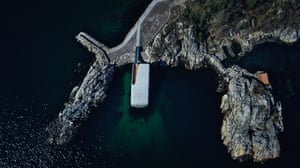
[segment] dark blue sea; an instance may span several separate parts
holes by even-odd
[[[151,0],[128,0],[94,0],[88,1],[78,0],[26,1],[16,0],[1,2],[0,17],[1,21],[0,28],[1,32],[0,45],[1,52],[0,69],[0,167],[99,167],[103,168],[180,167],[199,168],[197,167],[264,168],[300,167],[298,159],[300,148],[300,115],[297,104],[300,99],[299,91],[300,83],[298,66],[300,62],[300,42],[294,45],[266,44],[257,47],[245,57],[235,62],[250,71],[264,70],[269,73],[275,96],[282,100],[285,131],[279,135],[282,150],[280,159],[270,160],[264,164],[248,162],[242,163],[232,160],[221,140],[220,130],[223,117],[219,108],[221,95],[216,93],[217,75],[211,70],[188,71],[181,66],[177,68],[165,68],[153,65],[151,72],[151,93],[149,108],[141,111],[134,111],[129,106],[130,82],[130,66],[125,66],[117,69],[106,99],[92,114],[79,130],[77,135],[71,143],[63,146],[48,145],[45,129],[50,122],[55,119],[64,106],[73,87],[81,82],[90,65],[94,60],[93,55],[76,42],[75,35],[81,31],[85,31],[110,47],[120,43]]]

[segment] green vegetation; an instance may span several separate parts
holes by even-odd
[[[263,94],[261,93],[266,94],[266,90],[263,85],[264,84],[258,83],[254,88],[253,93],[256,94]]]
[[[300,18],[299,20],[300,16],[300,10],[298,10],[298,12],[297,10],[294,16],[295,17],[289,17],[288,20],[288,24],[292,26],[299,27],[300,25]]]
[[[212,20],[214,17],[218,21],[220,26],[223,26],[223,23],[225,23],[229,21],[230,16],[231,12],[236,13],[237,8],[241,8],[244,6],[243,3],[238,0],[216,0],[212,1],[204,0],[188,0],[187,3],[186,8],[181,19],[188,23],[185,25],[192,25],[199,41],[203,41],[206,40],[209,35],[208,27],[209,27]]]
[[[211,1],[207,0],[189,0],[186,2],[186,6],[180,19],[181,22],[184,23],[184,27],[192,26],[195,34],[199,41],[205,41],[211,34],[215,35],[213,36],[222,35],[225,31],[228,32],[228,28],[238,31],[242,29],[247,29],[251,27],[250,31],[269,29],[282,25],[300,27],[300,21],[299,19],[300,15],[300,1],[272,0],[242,0],[244,1],[236,0],[215,0]],[[250,24],[250,20],[255,20],[255,22],[251,22],[253,24]],[[244,22],[240,21],[244,20]]]
[[[256,5],[257,1],[258,0],[246,0],[246,4],[244,5],[246,5],[246,9],[251,9],[252,8]]]

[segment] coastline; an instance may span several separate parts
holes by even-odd
[[[153,42],[145,43],[145,51],[142,55],[145,61],[150,63],[161,62],[166,65],[174,67],[181,63],[183,63],[187,69],[193,70],[210,66],[216,71],[222,80],[221,92],[226,95],[223,101],[221,109],[225,115],[222,128],[222,138],[233,158],[243,160],[248,157],[253,157],[253,160],[259,162],[278,157],[280,149],[277,134],[283,131],[281,107],[277,106],[281,101],[275,102],[273,97],[269,88],[261,85],[255,75],[237,66],[225,67],[222,62],[227,56],[223,47],[227,48],[228,53],[233,53],[233,57],[241,57],[252,50],[256,45],[267,42],[281,42],[290,44],[296,42],[300,37],[300,30],[288,27],[272,30],[268,32],[260,31],[256,31],[252,33],[232,36],[230,35],[226,36],[221,39],[197,43],[192,27],[184,28],[182,23],[175,21],[175,28],[170,32],[166,31],[168,24],[163,24],[151,38]],[[71,109],[77,113],[70,112],[67,122],[60,119],[62,125],[68,124],[73,130],[70,132],[60,128],[56,133],[56,138],[50,140],[57,144],[63,144],[68,142],[76,132],[76,130],[87,117],[91,108],[95,106],[105,98],[95,99],[93,95],[104,95],[107,89],[99,90],[93,88],[85,89],[89,86],[83,82],[79,88],[81,94],[87,96],[86,102],[88,107],[84,106],[84,111],[78,109],[82,109],[82,106],[66,106],[66,109]],[[107,65],[116,66],[121,66],[133,62],[133,51],[130,46],[115,57],[106,47],[104,50],[108,56],[113,55],[111,61],[107,63],[101,62],[98,58],[94,64],[99,63],[101,67]],[[248,110],[247,117],[239,117],[240,111],[236,109],[248,108],[253,107],[258,107],[258,111],[263,114],[260,119],[251,120],[252,115],[252,111]],[[267,149],[266,144],[257,143],[249,138],[249,130],[253,131],[257,133],[256,137],[266,141],[275,145],[271,149]],[[232,49],[233,41],[238,41],[241,47],[241,51],[236,54]],[[255,122],[269,123],[270,127],[263,131],[255,126],[260,124]],[[90,78],[103,78],[97,73],[88,73],[84,80],[85,81]],[[236,125],[230,121],[235,120],[239,122],[244,120],[253,121],[252,125],[248,123],[242,123],[246,125]],[[92,81],[94,86],[99,85],[105,88],[109,87],[109,82],[101,83],[98,81]],[[252,100],[256,87],[262,90],[255,99],[261,100],[256,102]],[[104,73],[104,78],[112,78],[113,70],[106,74]],[[66,118],[67,113],[63,112],[59,114],[59,118]],[[241,100],[245,95],[250,103],[246,106],[244,100]],[[73,125],[68,122],[77,119],[78,125]],[[70,95],[77,95],[79,92],[75,88]],[[235,130],[240,130],[244,134],[234,134]],[[177,42],[180,38],[181,42],[179,48]],[[80,118],[74,118],[75,115],[84,116]],[[133,35],[134,26],[129,33]],[[251,146],[258,146],[257,149],[252,149]],[[265,100],[267,100],[265,104],[259,104]],[[78,95],[73,101],[79,100]],[[94,71],[104,71],[101,68]],[[252,87],[252,91],[245,91]],[[268,111],[262,111],[266,107]],[[50,136],[54,135],[50,130]],[[131,41],[131,45],[136,44]],[[238,94],[243,93],[243,97]],[[127,39],[127,35],[125,39],[121,44]],[[89,102],[93,102],[91,106]],[[64,139],[61,137],[69,137]],[[86,94],[91,92],[91,95]],[[263,151],[259,150],[261,147]]]

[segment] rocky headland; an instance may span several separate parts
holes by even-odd
[[[88,72],[81,85],[74,87],[70,95],[69,102],[65,103],[64,110],[60,112],[58,118],[49,124],[46,130],[50,135],[48,139],[50,143],[59,144],[59,145],[64,144],[72,140],[73,136],[76,135],[77,130],[85,120],[89,117],[90,111],[98,105],[106,97],[105,93],[111,81],[114,70],[114,66],[110,64],[104,64],[99,61],[95,61],[90,68]]]
[[[224,116],[221,132],[223,143],[227,148],[233,159],[245,160],[252,159],[256,162],[260,162],[279,157],[280,153],[280,146],[277,134],[284,130],[282,119],[281,104],[279,100],[275,100],[272,94],[272,89],[271,85],[265,85],[257,79],[256,74],[252,74],[236,65],[228,65],[225,67],[223,61],[227,59],[238,59],[244,56],[248,52],[252,51],[255,46],[267,42],[272,42],[292,44],[300,38],[300,2],[291,0],[263,1],[256,0],[243,2],[239,1],[213,1],[191,0],[186,2],[185,6],[181,10],[181,15],[176,21],[168,22],[145,49],[144,61],[153,63],[158,62],[174,67],[182,63],[188,69],[194,70],[201,68],[211,67],[216,71],[220,78],[220,84],[216,91],[224,93],[220,107]]]
[[[220,107],[224,117],[221,132],[223,142],[233,159],[244,160],[253,159],[256,163],[279,157],[280,147],[277,135],[283,131],[281,105],[280,101],[273,98],[271,85],[265,85],[257,78],[257,74],[253,74],[236,65],[224,65],[224,59],[239,59],[252,50],[256,45],[268,42],[272,42],[292,44],[300,38],[300,2],[295,0],[276,0],[272,1],[254,0],[239,1],[233,0],[210,1],[204,0],[188,0],[171,8],[168,20],[145,46],[142,55],[144,62],[155,63],[166,66],[175,67],[182,63],[188,69],[193,70],[203,68],[213,68],[219,76],[220,83],[216,90],[224,94],[221,103]],[[64,144],[70,140],[80,125],[87,117],[91,109],[104,99],[106,90],[109,85],[113,71],[113,66],[121,66],[133,62],[134,51],[123,50],[126,51],[113,58],[109,64],[105,64],[100,61],[95,61],[81,85],[73,90],[70,97],[70,102],[66,104],[65,108],[59,115],[58,119],[47,128],[50,135],[49,141],[58,144]],[[105,50],[110,50],[104,46]]]

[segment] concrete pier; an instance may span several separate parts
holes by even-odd
[[[127,58],[127,60],[134,60],[127,57],[134,56],[134,51],[137,43],[141,46],[147,46],[148,44],[162,28],[166,24],[170,17],[171,9],[176,6],[182,4],[187,0],[153,0],[148,6],[144,13],[143,13],[134,26],[133,26],[124,39],[120,44],[112,48],[107,50],[107,52],[112,62],[118,62]],[[140,29],[140,31],[137,30]]]
[[[171,9],[176,6],[182,4],[187,0],[153,0],[148,6],[144,13],[140,17],[121,43],[113,48],[108,48],[103,44],[99,42],[92,37],[86,33],[82,32],[77,35],[76,39],[91,52],[92,52],[96,55],[97,61],[107,64],[123,65],[127,63],[133,63],[132,79],[131,92],[131,107],[142,108],[148,106],[149,93],[150,73],[150,64],[140,64],[143,52],[142,51],[142,46],[147,46],[148,44],[162,28],[167,22],[170,18]]]
[[[80,43],[85,47],[91,52],[95,54],[97,60],[98,60],[107,64],[110,62],[110,58],[107,55],[105,50],[107,50],[107,47],[103,44],[99,42],[92,37],[86,33],[82,32],[80,32],[76,37],[77,41]]]

